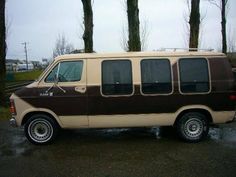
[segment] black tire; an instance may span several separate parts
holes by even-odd
[[[58,132],[58,124],[50,117],[44,114],[35,114],[28,119],[24,127],[24,129],[25,135],[30,142],[34,144],[39,145],[47,144],[53,141],[55,138]]]
[[[180,138],[187,142],[189,142],[193,143],[198,142],[205,138],[208,134],[209,130],[209,123],[205,115],[201,113],[197,112],[189,112],[185,114],[177,121],[176,126],[177,132]]]

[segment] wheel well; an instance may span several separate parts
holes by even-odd
[[[36,114],[43,114],[48,116],[54,120],[57,124],[59,126],[60,128],[60,126],[54,116],[53,117],[50,113],[38,111],[34,111],[36,112],[30,112],[25,115],[22,121],[21,125],[23,126],[27,121],[30,117]]]
[[[196,112],[204,114],[209,122],[210,123],[214,122],[213,121],[212,117],[209,111],[208,111],[204,109],[187,109],[189,110],[185,110],[180,113],[179,114],[176,119],[174,125],[175,126],[179,119],[185,114],[191,112]]]

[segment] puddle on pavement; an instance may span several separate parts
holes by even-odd
[[[211,127],[209,131],[209,137],[211,140],[218,141],[226,142],[231,143],[236,143],[236,127],[227,127],[213,128]],[[152,134],[157,138],[155,139],[160,139],[164,137],[170,138],[174,138],[176,134],[174,129],[171,127],[154,127],[149,129],[148,130],[147,128],[145,132],[148,134]],[[102,131],[105,134],[112,137],[126,132],[127,133],[131,133],[136,131],[136,129],[133,129],[125,128],[123,129],[106,129]],[[136,134],[141,134],[140,131],[141,130],[141,133],[143,130],[141,129],[139,130],[138,128]]]
[[[16,136],[12,137],[12,142],[11,140],[12,145],[19,145],[24,143],[26,139],[23,134],[18,134],[20,135],[14,135]]]
[[[131,135],[136,136],[134,135],[141,136],[153,136],[157,139],[159,139],[166,136],[168,134],[170,134],[174,132],[170,129],[174,129],[172,127],[166,128],[168,127],[162,128],[164,127],[153,127],[151,128],[119,128],[109,129],[105,129],[101,131],[99,131],[101,136],[105,136],[114,137],[120,135],[124,135],[123,138],[126,135]]]
[[[160,127],[155,127],[151,128],[150,132],[153,133],[154,133],[154,134],[156,138],[156,139],[160,139],[161,138],[160,131]]]
[[[172,127],[155,127],[151,128],[118,128],[112,129],[90,130],[78,130],[70,132],[70,137],[77,139],[78,134],[80,138],[85,139],[90,138],[96,140],[102,137],[109,138],[118,138],[120,139],[135,138],[136,135],[139,139],[142,137],[150,137],[151,139],[156,138],[157,140],[165,138],[169,139],[169,141],[175,140],[177,137],[175,132]],[[13,130],[9,129],[7,141],[0,145],[0,156],[26,156],[32,154],[34,150],[35,146],[31,145],[27,140],[22,129]],[[208,135],[210,141],[214,141],[224,145],[235,145],[236,141],[236,127],[234,126],[231,127],[210,128],[209,133],[209,137]],[[67,139],[69,137],[65,134],[63,139]]]
[[[8,131],[8,135],[7,142],[6,140],[2,146],[0,146],[0,155],[3,156],[18,156],[24,154],[30,148],[28,147],[27,146],[27,140],[25,136],[22,128],[14,129],[9,128]]]
[[[232,142],[232,143],[236,142],[236,128],[231,128],[225,127],[223,128],[211,128],[209,131],[209,135],[211,139],[217,141]]]
[[[27,146],[28,142],[27,144],[27,140],[25,136],[24,135],[23,131],[19,131],[21,132],[18,132],[18,134],[14,134],[16,135],[12,137],[11,145],[15,150],[15,154],[16,156],[25,154],[30,148],[31,147]]]
[[[121,129],[117,128],[113,128],[115,129],[105,129],[101,131],[105,134],[109,134],[109,136],[112,136],[120,134],[124,132],[130,131],[129,130],[129,128],[119,128]]]

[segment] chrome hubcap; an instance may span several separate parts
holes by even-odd
[[[192,138],[196,138],[200,136],[202,133],[204,129],[204,125],[202,121],[196,118],[190,118],[184,125],[184,131],[186,135]]]
[[[29,125],[28,129],[28,133],[30,137],[30,138],[36,142],[42,143],[47,141],[52,137],[53,133],[53,128],[50,122],[46,120],[42,119],[35,119],[37,120],[33,120]]]

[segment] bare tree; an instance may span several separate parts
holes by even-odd
[[[83,5],[84,17],[84,32],[83,36],[84,44],[84,51],[87,53],[92,53],[93,51],[93,12],[92,7],[91,0],[81,0]]]
[[[148,46],[148,41],[150,29],[148,24],[149,24],[147,20],[143,20],[141,24],[141,48],[142,52],[144,49],[145,51]]]
[[[55,58],[57,56],[71,53],[74,49],[73,45],[67,42],[66,38],[65,38],[64,34],[59,34],[57,39],[56,42],[55,47],[53,51],[53,57]]]
[[[191,7],[189,23],[190,27],[189,44],[189,48],[198,48],[199,38],[200,21],[200,0],[191,0]]]
[[[123,50],[125,51],[129,51],[128,41],[128,37],[127,26],[125,25],[123,25],[121,33],[121,43],[120,43]]]
[[[229,28],[228,33],[228,37],[227,42],[228,40],[228,46],[227,44],[228,48],[228,52],[231,53],[235,52],[236,50],[236,37],[235,33],[236,35],[236,30],[231,28]]]
[[[146,49],[148,45],[147,41],[148,41],[149,34],[150,30],[149,27],[148,22],[147,20],[143,20],[141,23],[141,33],[140,31],[141,35],[140,34],[141,42],[141,49],[142,51],[146,50]],[[128,38],[128,29],[127,25],[123,25],[121,35],[121,46],[125,51],[129,51]]]
[[[6,13],[5,20],[6,34],[5,38],[6,36],[6,41],[5,39],[6,43],[6,55],[7,53],[8,48],[7,47],[9,46],[9,42],[8,38],[10,35],[11,31],[10,31],[12,22],[8,15],[7,16],[7,12],[4,13]]]
[[[1,0],[0,3],[0,106],[6,106],[6,99],[5,88],[6,70],[5,61],[6,63],[6,47],[7,49],[6,40],[6,32],[5,15],[5,6],[6,2],[5,0]]]
[[[195,33],[198,35],[194,35],[194,33],[192,32],[192,35],[190,35],[191,33],[191,27],[190,22],[191,12],[193,15],[192,8],[192,0],[185,0],[185,2],[187,6],[187,10],[188,11],[184,12],[184,27],[185,31],[183,33],[183,37],[184,43],[183,43],[185,47],[192,48],[202,48],[200,47],[204,45],[203,39],[204,33],[204,20],[206,16],[206,10],[205,12],[201,12],[200,9],[198,10],[199,16],[199,23],[196,28],[194,27],[192,31],[197,31]],[[198,44],[194,46],[190,46],[190,43],[196,43]],[[197,41],[195,42],[191,42],[190,38],[193,41]],[[199,2],[199,7],[200,5],[200,0]],[[197,30],[194,30],[195,29]]]
[[[129,33],[128,38],[129,36],[128,44],[129,48],[127,49],[130,51],[141,51],[140,31],[139,26],[140,25],[139,18],[138,0],[127,0],[127,7],[128,25],[128,29]]]
[[[228,0],[208,0],[209,2],[219,8],[221,13],[221,26],[222,42],[222,51],[223,53],[227,53],[227,36],[226,21],[226,12],[227,8]]]

